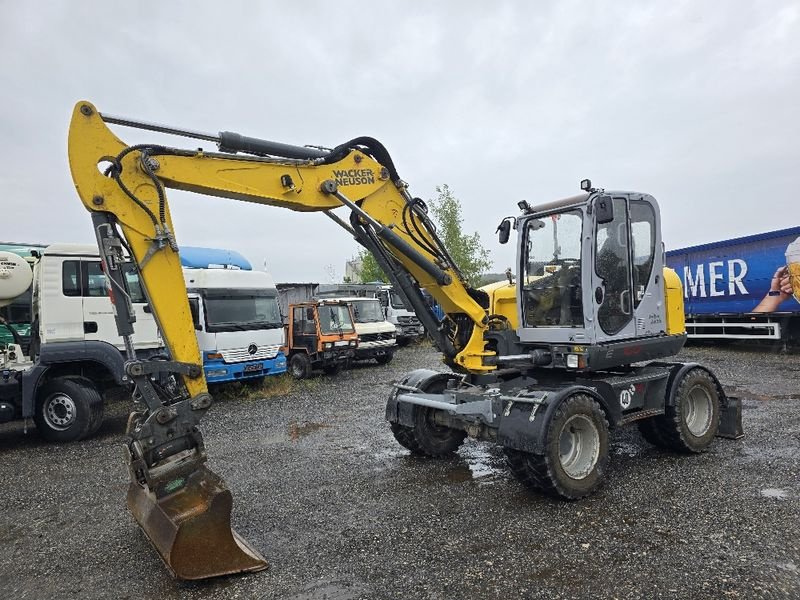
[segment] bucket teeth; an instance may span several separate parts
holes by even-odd
[[[133,481],[128,490],[128,507],[146,535],[176,578],[187,580],[195,580],[239,573],[259,571],[267,568],[267,562],[250,544],[231,529],[230,519],[232,506],[232,495],[221,478],[204,466],[200,466],[189,475],[159,487],[158,495],[146,486]]]

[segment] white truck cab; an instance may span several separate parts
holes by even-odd
[[[338,298],[334,300],[346,302],[352,305],[355,323],[355,328],[358,335],[358,346],[355,352],[355,360],[375,359],[379,364],[386,364],[391,361],[397,346],[395,325],[386,320],[384,311],[376,297],[348,297]]]
[[[112,389],[129,389],[130,381],[126,373],[123,341],[117,332],[112,305],[108,297],[97,247],[93,245],[55,244],[43,248],[33,262],[33,272],[25,262],[10,271],[15,255],[11,252],[0,252],[3,274],[0,278],[0,305],[13,301],[19,290],[9,292],[14,279],[26,274],[30,292],[30,337],[27,341],[7,327],[9,334],[16,338],[14,343],[0,345],[0,422],[33,419],[40,434],[47,440],[61,442],[80,440],[96,432],[103,423],[104,398]],[[135,269],[123,264],[126,275],[126,285],[137,320],[133,342],[138,354],[144,357],[165,353],[154,317],[150,312]]]
[[[414,312],[407,309],[401,298],[393,289],[390,285],[377,287],[375,294],[384,310],[385,311],[386,319],[396,327],[397,337],[397,343],[401,346],[424,337],[425,331],[422,325]]]
[[[258,384],[267,376],[286,372],[286,356],[282,350],[285,343],[283,323],[277,299],[278,294],[272,277],[266,272],[251,270],[250,263],[238,253],[204,248],[182,247],[180,251],[184,275],[198,341],[202,355],[206,379],[210,384],[237,381]]]

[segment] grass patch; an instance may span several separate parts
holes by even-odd
[[[216,400],[259,400],[286,396],[297,391],[311,390],[316,389],[321,385],[318,377],[302,380],[295,379],[287,373],[279,375],[266,377],[261,385],[248,384],[241,382],[233,382],[214,386],[210,391]]]

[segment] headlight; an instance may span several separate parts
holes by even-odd
[[[227,369],[219,369],[215,370],[211,370],[207,371],[207,376],[210,377],[215,377],[227,375]]]
[[[566,358],[566,366],[569,368],[578,368],[579,364],[579,359],[577,354],[568,354]]]
[[[323,346],[325,349],[329,349],[333,348],[334,344],[333,342],[325,342]]]

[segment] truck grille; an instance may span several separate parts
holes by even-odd
[[[364,342],[387,341],[394,340],[395,336],[394,332],[380,332],[378,333],[374,333],[359,335],[359,342]]]
[[[280,345],[265,345],[263,346],[258,346],[257,350],[254,354],[250,354],[247,347],[234,349],[222,350],[220,352],[225,363],[235,363],[256,360],[262,360],[274,358],[279,353]]]
[[[418,326],[420,322],[416,316],[398,316],[398,323],[402,325],[407,325]]]

